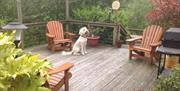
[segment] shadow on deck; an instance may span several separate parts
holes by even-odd
[[[71,71],[73,75],[73,76],[70,81],[70,91],[153,91],[153,88],[154,82],[156,78],[156,74],[157,70],[155,66],[148,64],[148,62],[144,60],[128,60],[128,50],[126,46],[124,46],[121,48],[115,48],[111,46],[100,46],[95,48],[89,47],[88,50],[88,54],[84,56],[80,56],[66,55],[67,56],[61,55],[61,52],[50,52],[50,51],[46,49],[46,45],[42,45],[37,47],[27,49],[24,51],[31,51],[31,52],[36,54],[37,53],[41,54],[43,56],[47,56],[49,57],[49,61],[53,63],[54,66],[57,66],[67,62],[73,63],[75,65]],[[62,88],[60,91],[63,90]]]

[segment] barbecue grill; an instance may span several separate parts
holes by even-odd
[[[162,44],[158,49],[157,47],[157,52],[160,53],[160,57],[159,61],[158,70],[157,79],[160,73],[161,74],[163,72],[165,64],[166,59],[166,55],[179,56],[179,63],[180,61],[180,28],[170,28],[170,29],[166,31],[163,37]],[[161,62],[162,54],[164,54],[164,60],[161,68]]]
[[[167,53],[171,54],[180,55],[180,28],[171,28],[165,32],[162,42],[162,46],[160,46],[157,50],[158,52]]]

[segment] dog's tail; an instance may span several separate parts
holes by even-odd
[[[62,55],[72,55],[73,54],[72,50],[71,52],[62,51]]]

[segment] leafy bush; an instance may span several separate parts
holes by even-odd
[[[73,10],[73,16],[74,14],[73,18],[79,20],[87,21],[102,22],[109,22],[113,23],[122,24],[126,29],[128,26],[128,18],[124,10],[115,11],[115,12],[113,11],[110,18],[110,22],[109,19],[109,12],[110,12],[107,7],[99,6],[91,6],[93,7],[84,8],[80,8]],[[92,31],[96,35],[100,35],[102,40],[99,41],[102,43],[107,43],[107,38],[112,39],[113,35],[112,30],[114,28],[99,28],[95,27]],[[111,41],[113,40],[108,40]]]
[[[126,28],[127,28],[129,23],[128,16],[127,16],[125,11],[124,10],[120,10],[115,12],[112,14],[112,18],[113,22],[112,20],[113,23],[121,24]]]
[[[20,49],[16,49],[15,46],[12,41],[13,41],[14,32],[10,34],[4,33],[0,33],[0,91],[50,91],[50,90],[42,86],[45,82],[47,79],[47,67],[49,67],[50,66],[48,62],[46,62],[38,57],[38,55],[32,55],[29,53],[25,53]]]
[[[45,35],[46,31],[45,32],[46,28],[47,27],[30,27],[29,29],[24,31],[24,43],[25,49],[27,47],[31,47],[37,45],[39,45],[47,43],[47,40]]]
[[[157,80],[156,88],[155,91],[180,91],[180,65],[178,65],[173,71],[171,75],[167,77],[159,77],[161,78]]]
[[[7,21],[7,19],[1,19],[0,17],[0,27],[4,25]]]
[[[180,7],[179,9],[180,5],[180,1],[178,0],[150,0],[154,8],[149,12],[147,14],[147,19],[152,23],[161,23],[159,24],[164,25],[164,28],[167,29],[170,27],[180,27]]]
[[[101,22],[110,22],[108,21],[109,19],[109,10],[107,8],[99,6],[92,6],[94,7],[82,8],[73,10],[73,18],[79,20],[87,21],[91,21],[98,22],[96,21]],[[112,14],[111,21],[112,23],[116,23],[120,24],[120,23],[124,25],[125,26],[129,25],[128,24],[128,19],[124,11],[125,10],[121,10],[119,11],[113,12]]]
[[[95,35],[96,36],[103,32],[104,32],[104,28],[95,28],[90,31],[91,35]]]
[[[145,17],[146,13],[150,11],[149,10],[153,9],[152,8],[152,5],[148,3],[150,3],[149,0],[122,0],[125,2],[123,3],[122,1],[121,5],[124,4],[126,4],[126,6],[124,6],[125,11],[127,15],[128,19],[130,22],[128,23],[130,28],[140,29],[144,29],[146,25],[147,27],[148,23],[148,22]],[[123,9],[123,6],[122,7]]]
[[[94,6],[92,7],[84,8],[80,8],[73,10],[73,15],[74,19],[86,21],[99,21],[100,22],[101,21],[102,22],[107,20],[108,16],[108,12],[109,11],[105,10],[99,6]]]

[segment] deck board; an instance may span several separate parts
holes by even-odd
[[[141,60],[137,59],[133,60],[128,60],[128,51],[127,46],[123,46],[122,48],[115,48],[111,46],[99,46],[95,48],[91,47],[88,47],[88,54],[84,56],[64,55],[59,51],[60,52],[52,52],[46,49],[46,45],[42,45],[40,46],[26,49],[25,51],[29,51],[35,54],[41,54],[41,56],[48,56],[49,61],[53,63],[54,66],[57,66],[67,62],[73,63],[75,65],[72,69],[71,71],[73,75],[73,76],[70,80],[70,91],[139,91],[137,90],[146,91],[153,91],[154,86],[154,82],[156,78],[157,69],[155,66],[151,65],[145,60]],[[64,91],[62,88],[60,91]]]

